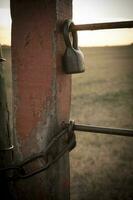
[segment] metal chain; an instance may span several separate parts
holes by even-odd
[[[10,181],[20,179],[25,179],[33,176],[37,174],[42,172],[47,169],[52,165],[58,161],[67,151],[71,151],[76,145],[75,135],[73,129],[73,125],[71,122],[66,126],[64,123],[64,128],[55,136],[53,138],[46,148],[44,152],[41,152],[31,156],[23,161],[18,165],[14,165],[3,168],[0,169],[0,172],[13,172],[11,176],[8,175],[8,180]],[[50,150],[53,146],[56,142],[57,143],[62,136],[64,135],[67,134],[67,143],[57,155],[50,161],[46,162],[46,164],[42,167],[31,172],[27,173],[25,172],[24,167],[30,163],[31,163],[36,160],[42,158],[44,159],[48,154]]]
[[[12,181],[12,180],[21,179],[25,179],[33,176],[37,174],[42,172],[47,169],[59,160],[67,151],[71,151],[76,145],[75,132],[74,134],[75,129],[77,131],[81,131],[98,133],[111,134],[115,135],[128,136],[133,137],[133,130],[129,129],[123,129],[104,127],[100,127],[88,125],[77,124],[76,125],[74,121],[70,121],[69,123],[64,123],[63,126],[62,130],[55,136],[53,137],[48,145],[44,151],[31,156],[23,161],[18,165],[14,165],[3,168],[0,169],[0,172],[13,172],[11,176],[8,175],[8,179]],[[50,160],[49,160],[40,168],[26,173],[25,167],[27,166],[28,168],[28,164],[33,162],[37,160],[38,159],[43,159],[44,161],[47,159],[45,159],[48,154],[50,154],[50,151],[52,148],[60,139],[60,138],[65,135],[67,136],[66,144],[62,148],[62,150],[58,152],[56,156]]]

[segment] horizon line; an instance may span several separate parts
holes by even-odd
[[[116,47],[121,46],[119,47],[124,46],[132,46],[133,45],[133,41],[132,43],[124,44],[108,45],[102,45],[94,46],[96,45],[92,46],[84,46],[80,45],[82,46],[79,45],[80,48],[89,48],[94,47],[92,48],[97,47]],[[1,44],[0,42],[2,48],[3,47],[11,47],[11,45],[5,44]]]

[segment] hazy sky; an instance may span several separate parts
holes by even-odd
[[[5,44],[10,44],[11,36],[11,23],[10,12],[9,8],[10,4],[10,0],[0,0],[0,43]]]
[[[75,24],[91,23],[96,22],[116,21],[127,20],[133,20],[133,0],[73,0],[73,20]],[[112,30],[92,31],[88,31],[78,32],[79,40],[79,45],[84,46],[95,46],[112,45],[129,44],[133,42],[133,29],[122,29],[120,30]],[[5,44],[10,44],[11,28],[11,23],[9,5],[10,0],[0,0],[0,43]]]

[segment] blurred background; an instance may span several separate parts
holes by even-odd
[[[91,31],[78,32],[79,41],[79,45],[85,56],[85,65],[86,69],[85,73],[72,76],[72,93],[71,116],[76,122],[105,126],[129,128],[133,128],[133,29],[123,29],[119,30],[113,30]],[[76,133],[77,139],[77,146],[70,154],[71,176],[71,200],[133,200],[133,142],[132,138],[116,136],[111,136],[99,134],[80,133]],[[73,0],[73,20],[75,24],[79,24],[111,21],[132,20],[133,18],[133,0],[110,0],[92,0]],[[5,63],[5,71],[7,78],[7,90],[9,102],[9,106],[11,110],[11,51],[10,47],[11,41],[11,21],[9,5],[10,4],[9,0],[0,0],[0,42],[3,46],[3,55],[7,60]]]

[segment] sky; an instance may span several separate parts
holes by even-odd
[[[102,22],[120,21],[133,20],[133,0],[73,0],[73,20],[75,24],[95,23]],[[132,43],[133,43],[133,29],[116,29],[114,30],[109,30],[87,31],[79,31],[78,34],[79,42],[79,46],[91,46],[124,45]],[[6,44],[10,45],[11,41],[11,21],[9,5],[10,7],[10,0],[0,0],[0,43],[2,44]]]

